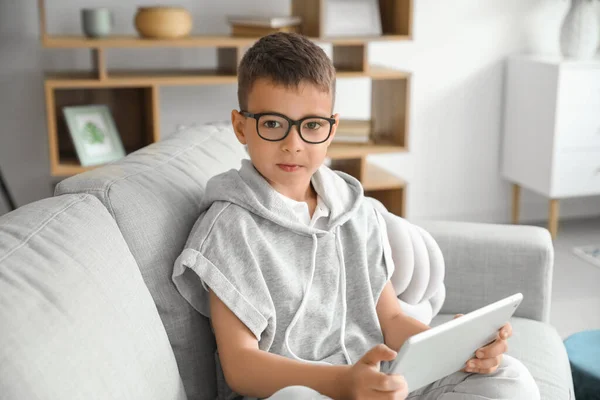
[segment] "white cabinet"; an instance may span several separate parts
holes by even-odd
[[[558,200],[571,197],[600,195],[600,60],[584,61],[567,61],[556,58],[520,55],[509,58],[507,65],[504,119],[504,134],[501,171],[504,178],[513,183],[513,222],[517,224],[519,217],[519,202],[521,186],[550,198],[549,229],[555,238],[558,226]]]

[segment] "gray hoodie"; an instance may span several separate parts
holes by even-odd
[[[391,276],[394,267],[388,252],[384,255],[383,241],[387,236],[382,218],[369,201],[365,200],[361,184],[351,176],[322,166],[312,177],[312,185],[330,210],[327,228],[323,230],[305,225],[248,160],[244,160],[240,170],[231,170],[209,180],[203,200],[202,213],[192,229],[184,250],[175,262],[173,280],[180,293],[201,314],[210,317],[208,287],[212,290],[254,334],[261,350],[309,363],[353,364],[375,345],[384,342],[376,311],[376,304],[384,286]]]

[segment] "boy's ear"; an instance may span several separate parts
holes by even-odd
[[[246,137],[244,129],[246,118],[235,109],[231,113],[231,119],[234,132],[238,140],[241,144],[246,145],[247,143]]]

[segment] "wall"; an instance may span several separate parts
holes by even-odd
[[[414,73],[411,104],[411,153],[373,157],[369,160],[411,181],[408,193],[408,213],[410,218],[435,218],[506,222],[509,215],[510,186],[499,177],[504,68],[503,61],[509,54],[536,49],[549,53],[558,51],[558,29],[568,3],[554,0],[454,0],[450,2],[431,0],[415,0],[414,42],[378,43],[370,45],[370,62],[409,70]],[[90,67],[89,51],[42,49],[38,39],[38,19],[36,1],[0,1],[0,150],[0,166],[18,203],[23,204],[50,195],[55,180],[48,173],[48,148],[45,129],[42,70],[85,69]],[[166,138],[179,124],[228,119],[231,109],[237,107],[234,84],[188,88],[176,87],[161,89],[161,135]],[[288,13],[290,2],[273,0],[258,2],[246,2],[241,0],[211,1],[178,0],[178,4],[190,9],[194,16],[194,33],[228,33],[225,14]],[[121,50],[115,49],[108,52],[108,68],[210,67],[215,64],[215,51],[211,49],[165,49]],[[338,86],[336,111],[346,117],[369,117],[370,82],[364,79],[342,80]],[[48,0],[48,32],[58,34],[80,34],[79,9],[99,4],[90,0],[82,1]],[[105,0],[100,4],[115,10],[117,33],[135,33],[132,22],[136,6],[113,0]],[[600,213],[597,197],[564,201],[561,213],[566,216],[583,216]],[[527,222],[546,218],[546,200],[524,191],[522,216]],[[146,0],[144,4],[170,4],[170,2]]]

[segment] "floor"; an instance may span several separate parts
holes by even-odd
[[[551,324],[555,326],[562,338],[579,331],[590,329],[600,329],[600,268],[576,256],[572,251],[573,247],[594,244],[600,244],[600,218],[561,221],[558,235],[554,243],[555,249],[555,266],[554,271],[551,316]]]

